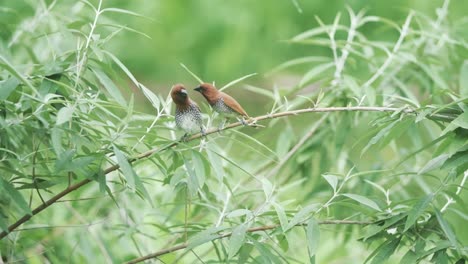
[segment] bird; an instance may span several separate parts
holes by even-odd
[[[234,98],[227,94],[218,90],[217,90],[215,86],[209,83],[203,83],[194,89],[195,90],[201,93],[214,110],[226,118],[219,128],[219,130],[223,127],[230,117],[234,117],[240,121],[243,125],[247,125],[245,118],[250,119],[249,115],[246,112],[238,102]]]
[[[175,118],[176,126],[186,132],[180,140],[185,141],[190,134],[200,131],[200,132],[204,137],[206,134],[205,129],[203,125],[202,117],[200,109],[196,103],[190,99],[184,85],[180,84],[175,84],[171,90],[171,95],[172,99],[176,106],[175,114]]]

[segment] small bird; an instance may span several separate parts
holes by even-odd
[[[225,122],[220,126],[220,130],[224,125],[224,124],[230,117],[234,117],[238,119],[243,125],[247,124],[244,118],[248,119],[250,118],[246,112],[238,102],[234,98],[227,94],[223,92],[219,91],[211,84],[207,83],[203,83],[198,87],[194,89],[202,94],[215,111],[219,113],[225,117]]]
[[[175,117],[176,126],[181,129],[185,131],[185,133],[181,140],[185,140],[190,134],[195,132],[200,131],[202,135],[206,135],[202,120],[201,111],[197,104],[190,99],[185,88],[182,84],[177,84],[172,87],[171,93],[172,101],[176,104]]]

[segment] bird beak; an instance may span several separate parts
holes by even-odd
[[[200,92],[202,91],[202,87],[200,86],[198,87],[197,87],[193,90]]]

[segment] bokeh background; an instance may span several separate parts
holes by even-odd
[[[307,63],[271,73],[279,65],[289,60],[311,56],[333,57],[328,45],[305,45],[288,41],[304,31],[320,27],[320,20],[329,25],[341,13],[341,24],[349,25],[349,10],[385,18],[401,28],[412,9],[417,15],[411,25],[431,33],[429,22],[435,20],[443,3],[450,3],[444,24],[451,25],[449,35],[468,39],[466,12],[468,1],[447,1],[407,0],[385,1],[237,0],[225,1],[203,0],[105,0],[102,7],[119,8],[130,12],[110,12],[101,17],[94,36],[95,40],[111,35],[112,39],[99,48],[114,53],[138,80],[163,100],[174,83],[183,83],[191,89],[197,85],[196,80],[181,67],[182,63],[204,80],[222,86],[247,74],[258,74],[230,88],[229,93],[238,99],[251,116],[266,114],[276,102],[249,89],[248,85],[272,91],[276,89],[298,105],[310,107],[306,99],[299,101],[297,94],[306,94],[316,100],[318,84],[311,81],[297,93],[287,93],[296,88],[311,65]],[[158,161],[148,160],[134,165],[157,207],[153,207],[127,186],[118,173],[107,176],[108,182],[116,196],[116,204],[94,181],[34,218],[24,233],[18,232],[18,239],[6,246],[13,257],[38,256],[31,261],[41,260],[42,255],[57,263],[67,258],[90,262],[96,258],[110,262],[140,256],[163,247],[160,240],[169,241],[166,246],[183,243],[185,198],[183,188],[170,182],[184,174],[181,157],[193,155],[191,148],[198,150],[197,142],[161,154],[159,158],[168,164],[167,175],[156,169]],[[390,174],[369,173],[367,178],[391,190],[396,211],[409,209],[417,200],[437,188],[447,174],[438,171],[429,177],[404,173],[421,170],[439,149],[436,143],[427,148],[444,128],[428,120],[418,123],[410,118],[399,123],[389,139],[384,138],[383,147],[375,146],[365,154],[360,153],[371,138],[390,122],[386,119],[380,123],[376,113],[362,114],[337,113],[330,115],[319,129],[271,179],[290,218],[300,209],[311,203],[324,203],[332,193],[329,184],[320,176],[327,172],[336,172],[341,182],[348,171],[363,172],[391,169],[404,157],[423,148]],[[74,104],[83,87],[104,97],[101,107],[116,112],[117,121],[98,111],[87,113],[88,102],[94,108],[94,98],[83,98],[83,110],[70,118],[70,130],[63,129],[74,140],[88,147],[85,151],[76,151],[79,158],[95,151],[112,161],[112,144],[116,144],[130,157],[175,139],[172,115],[163,116],[151,130],[156,109],[115,62],[106,58],[100,62],[100,50],[91,48],[89,68],[79,89],[60,94],[63,105]],[[61,79],[65,84],[73,83],[74,72],[65,70],[73,67],[78,37],[70,33],[74,30],[88,33],[94,14],[84,1],[18,0],[0,0],[0,54],[6,58],[20,71],[38,83],[44,83],[45,72],[70,77]],[[279,160],[309,131],[322,115],[305,115],[271,121],[267,130],[246,128],[210,137],[209,146],[241,166],[218,159],[225,174],[224,182],[218,182],[213,168],[206,178],[207,207],[199,200],[194,200],[192,210],[193,229],[189,236],[211,226],[218,216],[216,209],[222,210],[226,186],[247,182],[240,186],[230,210],[261,207],[264,199],[262,187],[244,171],[258,171],[263,176]],[[431,45],[425,50],[402,50],[409,55],[428,55],[417,59],[429,65],[426,72],[418,65],[400,56],[404,69],[394,75],[405,81],[403,86],[413,93],[418,103],[443,105],[455,99],[439,91],[437,81],[458,92],[458,78],[465,56],[449,57],[444,54],[468,54],[462,46],[451,43],[450,48],[438,47],[439,54],[430,54]],[[326,263],[346,263],[350,260],[361,261],[377,247],[378,242],[370,246],[355,241],[362,235],[353,227],[321,227],[320,259]],[[45,128],[32,117],[23,128],[21,121],[13,125],[8,136],[18,134],[9,144],[19,146],[17,152],[28,157],[34,142],[28,134],[42,128],[47,142],[52,127],[61,130],[65,124],[56,125],[56,105],[48,106],[52,114],[47,116],[50,127]],[[109,98],[94,76],[94,67],[106,72],[127,99],[135,96],[135,118],[126,116],[128,110],[114,102],[107,104]],[[52,181],[48,197],[67,186],[63,170],[56,181],[54,164],[61,156],[46,142],[40,146],[44,153],[43,179]],[[369,23],[358,30],[369,39],[392,48],[400,33],[386,23]],[[338,219],[364,215],[369,208],[350,200],[341,199],[329,212],[322,211],[318,218],[334,217]],[[363,82],[373,74],[372,67],[361,67],[368,62],[380,65],[386,58],[385,53],[375,53],[376,60],[350,55],[348,74]],[[345,189],[370,197],[385,209],[385,200],[380,192],[357,177]],[[324,104],[344,106],[355,102],[349,87],[343,84],[342,91],[330,89]],[[387,99],[400,107],[415,98],[400,101],[387,98],[407,95],[397,89],[389,90],[379,80],[375,90],[390,96],[377,95],[375,105],[385,105]],[[467,244],[468,230],[462,227],[467,218],[466,214],[449,211],[447,214],[460,242]],[[288,253],[298,250],[297,257],[302,260],[307,256],[303,232],[294,230]],[[13,157],[5,167],[25,168],[24,178],[29,181],[31,162],[26,158],[17,162]],[[32,104],[27,97],[12,93],[8,106],[14,110],[21,97],[26,114]],[[83,143],[81,125],[93,133],[94,125],[109,129]],[[208,113],[209,109],[200,94],[192,92],[191,96]],[[414,33],[408,43],[420,37],[435,42],[435,36]],[[276,221],[274,210],[266,213],[264,225]],[[166,261],[170,263],[184,257],[185,253],[168,255]],[[447,201],[441,194],[434,203],[440,208]],[[114,35],[110,33],[117,24],[127,27]],[[329,81],[332,73],[322,73],[321,80]],[[336,38],[346,39],[346,31],[338,31]],[[238,225],[236,218],[225,222],[231,227]],[[214,158],[206,150],[202,155],[211,162]],[[458,179],[445,187],[453,192]],[[461,202],[453,206],[460,212],[465,212]],[[32,204],[36,206],[42,203],[35,195]],[[27,190],[19,190],[26,196],[32,188],[30,183]],[[23,113],[20,108],[17,119],[22,121]],[[391,69],[398,69],[400,61],[396,61]],[[63,136],[62,147],[70,147]],[[391,260],[402,259],[403,251]],[[5,174],[5,181],[16,175]],[[197,259],[190,254],[190,261],[196,263]],[[10,77],[8,71],[4,71],[2,77]],[[207,249],[211,245],[203,245],[199,251]],[[101,144],[107,147],[106,152],[100,149]],[[50,14],[43,10],[52,6]],[[441,93],[433,96],[431,90]]]
[[[347,21],[347,7],[357,12],[363,10],[369,14],[389,19],[393,21],[403,23],[410,9],[428,16],[434,16],[437,9],[441,7],[443,1],[407,0],[385,1],[346,1],[264,0],[252,1],[248,0],[230,1],[197,0],[149,1],[140,0],[130,1],[106,0],[103,7],[118,7],[138,13],[145,17],[140,17],[122,14],[112,14],[108,16],[121,24],[146,34],[149,38],[130,31],[121,31],[105,48],[115,53],[141,82],[157,93],[166,93],[174,83],[183,82],[189,87],[195,87],[196,82],[179,64],[184,64],[205,81],[223,85],[246,74],[259,73],[256,77],[249,79],[248,83],[268,88],[274,85],[286,88],[296,84],[303,72],[300,66],[281,73],[266,77],[264,75],[283,62],[299,57],[310,56],[330,55],[330,49],[288,43],[287,40],[300,33],[318,26],[317,17],[325,23],[331,23],[339,12],[342,16],[342,21]],[[12,12],[2,12],[0,18],[0,35],[4,38],[8,39],[16,25],[25,18],[34,15],[34,3],[23,1],[1,0],[1,7]],[[372,24],[361,29],[370,39],[394,40],[399,36],[397,31]],[[267,111],[256,105],[251,93],[240,91],[239,85],[230,92],[241,98],[247,111],[253,114],[259,114]],[[468,1],[452,1],[449,7],[449,19],[455,21],[464,16],[468,7]],[[58,5],[65,16],[73,4]],[[83,13],[83,21],[92,21],[91,13]],[[27,35],[28,25],[23,25]],[[141,97],[141,103],[146,105],[146,101]],[[43,1],[48,5],[53,1]],[[194,97],[201,101],[202,97]]]

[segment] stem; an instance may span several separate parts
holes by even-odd
[[[352,111],[357,112],[365,111],[370,112],[395,112],[416,113],[416,110],[406,108],[406,109],[387,107],[366,107],[361,106],[357,107],[339,107],[317,108],[309,108],[283,112],[254,117],[247,121],[249,126],[255,125],[256,122],[264,120],[309,113],[332,112],[348,112]],[[0,240],[7,236],[9,232],[14,230],[24,223],[31,219],[35,215],[41,212],[68,194],[76,190],[93,181],[92,179],[88,178],[69,186],[62,191],[34,209],[30,215],[26,215],[19,219],[14,223],[8,227],[8,231],[4,231],[0,233]],[[129,164],[139,160],[147,158],[156,153],[169,149],[178,145],[179,141],[175,141],[163,147],[153,149],[140,154],[135,157],[129,159]],[[106,175],[121,168],[118,164],[115,164],[104,170],[103,174]],[[226,130],[244,125],[240,122],[236,122],[228,125],[220,130]],[[198,133],[188,138],[187,141],[191,141],[196,139],[203,138],[202,134]],[[206,135],[212,134],[221,131],[217,128],[211,128],[206,131]]]
[[[127,262],[127,264],[132,264],[141,262],[150,259],[156,258],[166,254],[184,249],[190,245],[188,243],[184,243],[179,245],[169,248],[164,249],[148,255],[133,259]],[[341,220],[324,220],[317,223],[320,225],[370,225],[375,223],[370,221],[363,221]],[[255,227],[247,229],[248,234],[249,233],[263,231],[271,230],[280,227],[279,223],[274,225],[270,225]],[[229,237],[232,235],[232,231],[231,232],[222,234],[210,241],[212,241],[223,238]],[[295,226],[302,226],[307,225],[304,223],[300,223]]]

